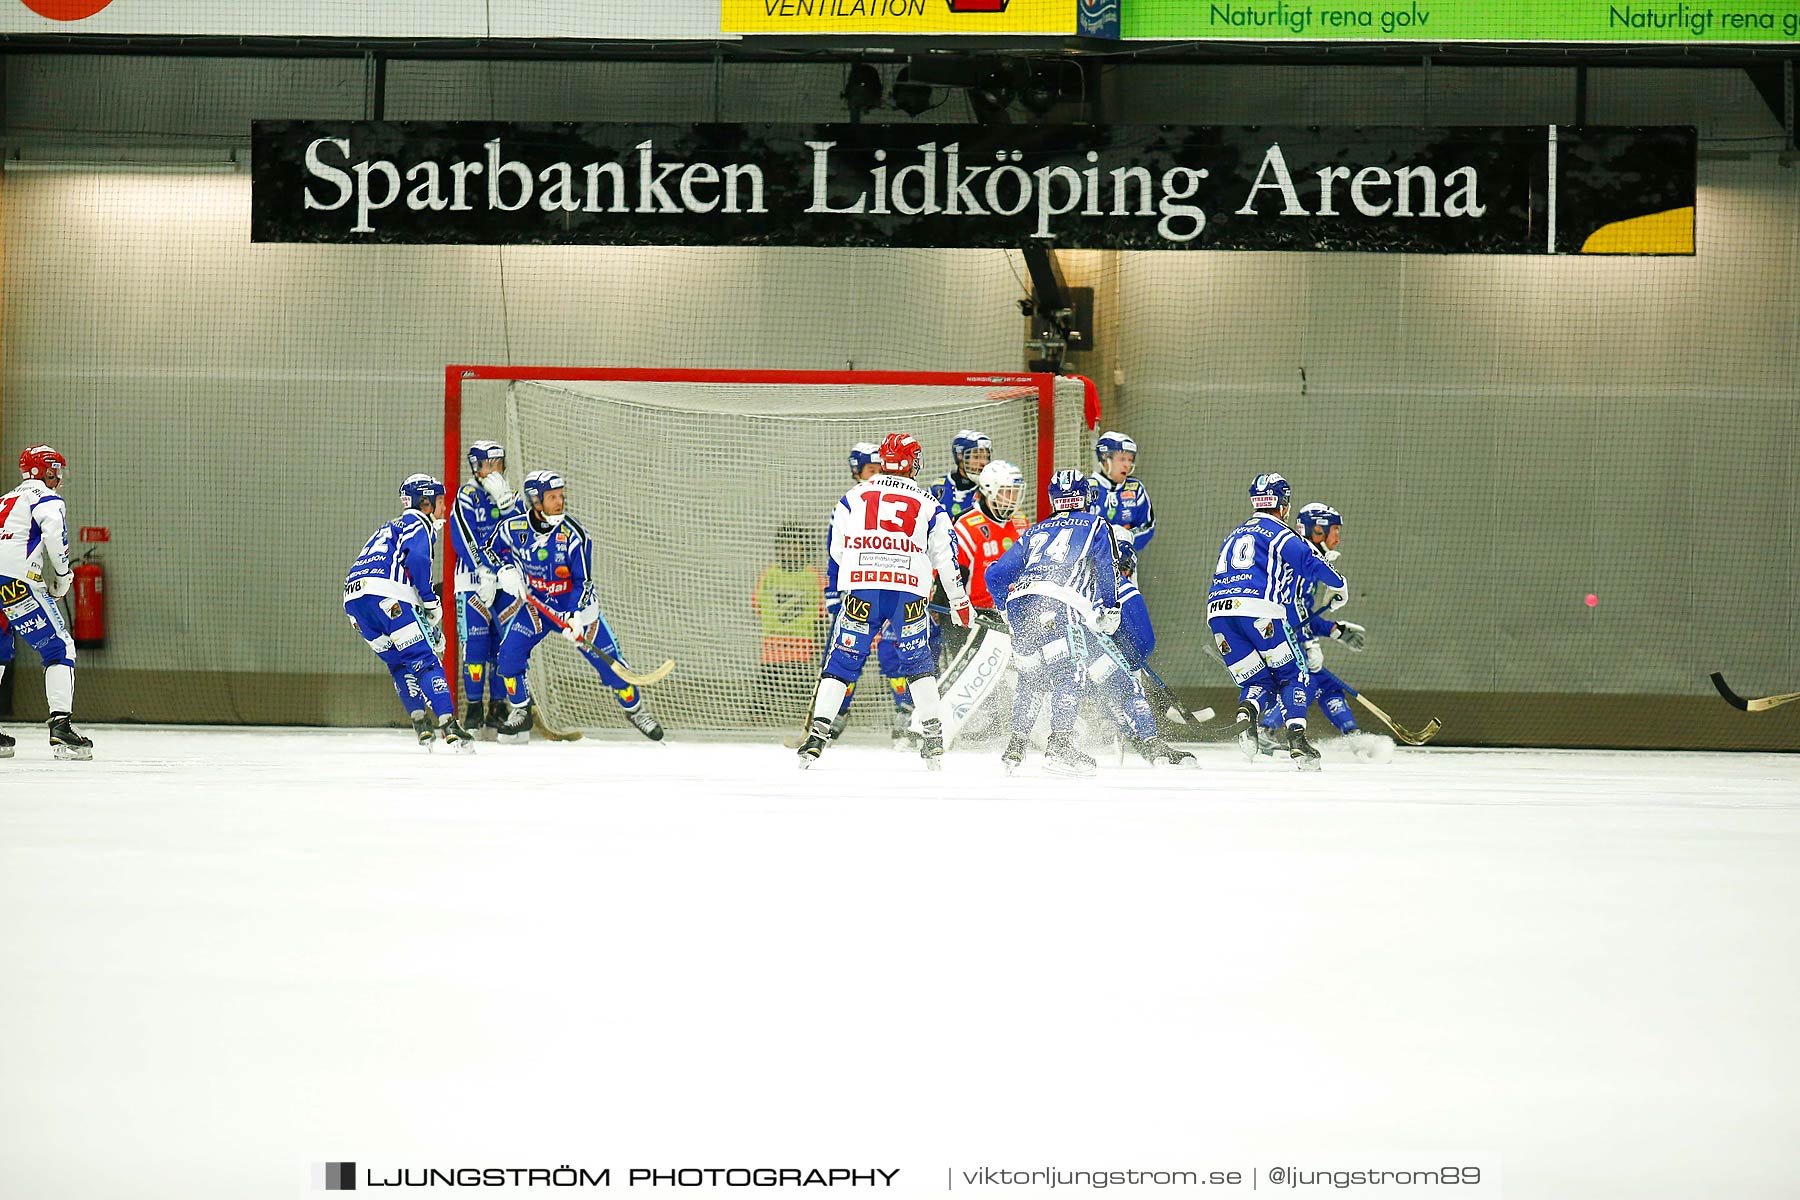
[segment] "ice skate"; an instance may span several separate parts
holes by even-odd
[[[1135,751],[1146,761],[1154,765],[1167,765],[1179,767],[1197,767],[1197,761],[1192,753],[1174,747],[1158,736],[1146,739],[1133,739],[1130,744]]]
[[[891,737],[893,748],[897,750],[909,750],[921,747],[921,735],[912,731],[911,726],[914,710],[908,706],[896,708],[891,729]]]
[[[1241,754],[1248,761],[1254,762],[1259,752],[1260,730],[1258,723],[1258,714],[1253,706],[1246,703],[1237,708],[1235,739]]]
[[[940,719],[932,718],[922,722],[923,732],[920,741],[920,754],[929,769],[933,771],[941,770],[944,744]]]
[[[1096,770],[1096,761],[1078,749],[1074,744],[1072,734],[1052,734],[1045,759],[1045,769],[1054,774],[1072,777],[1092,776]]]
[[[496,741],[500,729],[506,722],[509,705],[504,699],[492,698],[487,703],[485,719],[479,721],[480,729],[476,728],[473,723],[468,726],[477,737],[485,741]]]
[[[1300,771],[1309,772],[1321,771],[1322,763],[1320,752],[1310,744],[1303,728],[1295,726],[1288,729],[1288,744],[1290,757]]]
[[[831,722],[824,719],[815,719],[807,736],[797,751],[800,770],[806,770],[818,759],[829,742]]]
[[[1257,753],[1260,757],[1274,758],[1279,752],[1288,749],[1284,731],[1259,724],[1256,729]]]
[[[664,736],[663,726],[641,706],[638,709],[625,713],[630,724],[651,741],[661,741]]]
[[[0,731],[0,758],[9,758],[14,756],[16,743],[14,738]]]
[[[1013,735],[1001,757],[1004,772],[1010,776],[1016,769],[1022,765],[1028,746],[1027,738],[1017,735]]]
[[[419,745],[429,750],[432,746],[435,735],[435,729],[430,719],[422,709],[408,713],[412,727]]]
[[[526,744],[530,740],[532,725],[532,707],[529,701],[523,705],[509,704],[506,718],[497,731],[497,738],[501,743],[514,744]]]
[[[437,731],[441,733],[446,746],[458,753],[472,753],[475,748],[475,738],[452,714],[447,714],[438,721]]]
[[[71,723],[71,714],[64,712],[52,713],[48,722],[49,738],[54,757],[58,759],[87,761],[92,759],[92,741],[75,730]]]

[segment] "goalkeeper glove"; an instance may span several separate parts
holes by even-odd
[[[1353,623],[1337,621],[1330,636],[1341,642],[1351,651],[1361,651],[1367,646],[1366,627]]]
[[[1109,636],[1117,632],[1121,622],[1121,609],[1114,607],[1100,609],[1096,617],[1095,628],[1099,633]]]
[[[501,568],[496,577],[499,590],[516,598],[523,598],[527,595],[525,582],[521,570],[516,566],[509,565]]]
[[[579,643],[582,639],[584,633],[593,623],[592,619],[586,618],[580,613],[570,614],[564,628],[560,631],[564,637],[573,643]]]

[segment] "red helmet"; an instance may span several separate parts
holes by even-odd
[[[908,434],[894,433],[887,436],[881,444],[878,453],[882,471],[886,473],[914,476],[917,471],[922,451],[916,439]]]
[[[19,459],[19,468],[24,478],[46,478],[52,475],[60,477],[66,472],[66,461],[61,454],[48,445],[38,445],[29,447],[22,452]]]

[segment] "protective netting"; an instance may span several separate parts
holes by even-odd
[[[1402,717],[1441,713],[1448,741],[1800,746],[1799,705],[1744,719],[1710,696],[1709,670],[1758,695],[1800,688],[1800,614],[1791,567],[1800,548],[1800,177],[1779,116],[1743,69],[1451,68],[1144,64],[1087,59],[1103,109],[1059,108],[1057,120],[1224,125],[1693,124],[1699,132],[1698,252],[1692,259],[1058,251],[1068,284],[1094,288],[1095,343],[1069,364],[1099,383],[1107,427],[1136,436],[1158,523],[1141,575],[1159,637],[1154,663],[1173,688],[1214,695],[1226,687],[1200,603],[1222,536],[1242,515],[1249,476],[1272,468],[1345,513],[1351,619],[1370,626],[1370,649],[1327,661]],[[2,462],[39,440],[69,454],[71,523],[109,527],[107,649],[82,655],[77,707],[90,718],[386,723],[401,716],[385,676],[343,620],[337,581],[410,472],[442,472],[442,368],[454,362],[817,369],[1018,370],[1028,355],[1016,302],[1029,291],[1018,251],[1003,249],[251,245],[249,177],[228,165],[255,117],[366,118],[411,119],[841,121],[844,64],[391,61],[379,81],[367,60],[13,55],[7,56],[7,150],[64,167],[0,179]],[[521,429],[525,451],[573,473],[575,514],[645,564],[603,563],[604,604],[634,659],[704,660],[651,613],[690,602],[680,577],[646,578],[701,524],[687,508],[713,487],[740,498],[742,563],[766,564],[783,520],[816,526],[843,479],[847,443],[885,431],[824,412],[797,481],[748,456],[741,412],[656,410],[667,430],[714,432],[654,475],[620,402],[603,439]],[[743,565],[711,601],[745,621],[755,576]],[[7,676],[24,714],[43,704],[31,653]],[[193,169],[138,175],[71,166],[108,156]],[[971,119],[963,92],[939,88],[925,122]],[[915,426],[939,470],[957,417]],[[660,540],[615,537],[663,499]],[[499,385],[490,399],[495,424],[467,432],[507,440]],[[756,641],[728,661],[754,675]],[[866,120],[907,121],[889,105]]]
[[[1075,378],[1055,381],[1052,427],[1043,428],[1037,388],[1014,383],[867,384],[848,374],[833,382],[768,384],[650,381],[465,383],[459,442],[491,437],[508,447],[508,476],[516,486],[530,470],[553,469],[568,480],[567,510],[593,534],[599,599],[630,663],[644,670],[672,657],[679,669],[647,693],[652,709],[669,727],[693,732],[800,726],[822,656],[826,526],[834,503],[850,487],[849,449],[892,432],[911,432],[927,451],[918,478],[934,483],[950,469],[950,441],[960,429],[975,429],[992,437],[995,455],[1019,466],[1031,497],[1038,493],[1040,454],[1049,451],[1058,467],[1082,467],[1091,457],[1092,434],[1083,427],[1084,384]],[[531,689],[552,726],[617,726],[618,705],[590,665],[561,638],[541,642],[531,667]]]

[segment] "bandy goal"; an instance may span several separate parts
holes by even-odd
[[[474,439],[497,439],[507,448],[507,478],[516,492],[529,470],[555,470],[567,480],[567,511],[592,535],[598,595],[627,661],[640,666],[676,659],[675,674],[647,692],[653,712],[673,731],[730,732],[796,728],[803,718],[826,636],[823,599],[830,508],[850,486],[849,448],[897,432],[912,433],[926,450],[919,480],[933,484],[951,470],[950,441],[963,428],[990,436],[994,455],[1018,466],[1041,514],[1045,482],[1056,469],[1089,469],[1098,402],[1091,382],[1078,377],[1031,373],[619,369],[456,365],[445,368],[444,477],[453,490],[468,474],[463,452]],[[529,683],[545,719],[554,727],[616,726],[616,704],[593,670],[563,638],[547,638],[533,656]],[[886,729],[885,698],[869,695],[865,725]],[[445,649],[447,673],[460,686],[459,649],[451,636]],[[455,562],[445,538],[442,588],[452,596]]]

